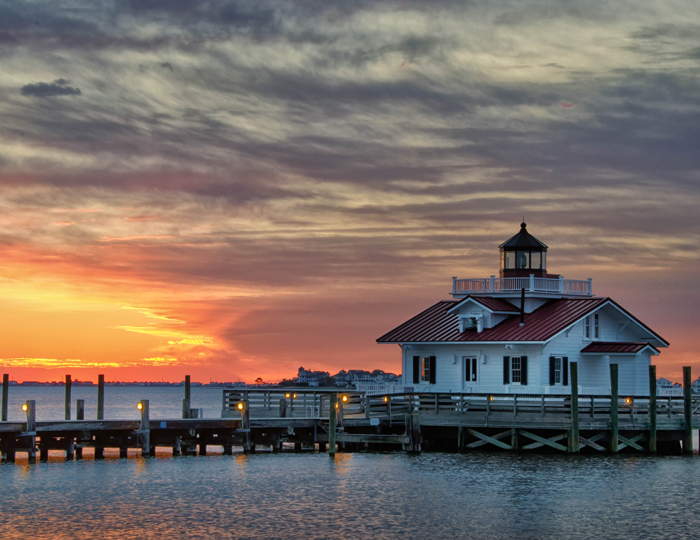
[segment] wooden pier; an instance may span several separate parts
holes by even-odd
[[[96,459],[104,458],[104,448],[117,448],[121,457],[126,457],[129,449],[137,449],[144,456],[154,456],[156,448],[170,448],[173,455],[206,455],[208,447],[221,447],[224,454],[231,454],[236,447],[247,453],[263,450],[278,452],[285,448],[326,452],[391,449],[415,453],[423,451],[480,451],[487,450],[521,452],[609,453],[626,452],[693,453],[692,429],[700,420],[700,397],[693,398],[690,389],[690,368],[684,368],[684,397],[656,397],[656,368],[651,365],[649,374],[651,396],[618,396],[617,365],[611,365],[611,396],[578,396],[577,364],[571,363],[572,395],[544,395],[425,393],[369,395],[352,391],[315,391],[308,389],[247,390],[223,389],[221,418],[210,419],[198,418],[197,409],[191,409],[189,376],[186,381],[181,419],[151,419],[148,400],[139,401],[141,420],[104,420],[104,377],[98,383],[98,419],[85,420],[81,400],[76,400],[77,419],[71,419],[69,380],[67,376],[65,421],[41,421],[36,419],[34,400],[25,402],[26,422],[7,422],[7,376],[3,379],[2,418],[0,425],[0,450],[4,460],[15,461],[17,453],[26,453],[30,462],[48,459],[49,450],[65,452],[66,459],[82,459],[84,448],[91,448]]]

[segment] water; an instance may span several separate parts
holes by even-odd
[[[700,503],[700,457],[520,455],[493,453],[407,455],[400,453],[315,454],[266,454],[172,458],[165,451],[148,460],[134,455],[122,460],[108,452],[106,460],[66,462],[56,454],[46,463],[0,463],[0,538],[128,538],[351,539],[485,539],[516,538],[531,539],[698,538],[700,520],[694,510]],[[135,402],[149,398],[156,417],[178,417],[183,389],[153,388],[107,388],[106,418],[138,418]],[[13,418],[22,419],[15,411],[27,398],[37,399],[39,419],[61,419],[63,412],[63,388],[11,389]],[[193,406],[205,408],[205,416],[218,417],[221,391],[193,388]],[[95,389],[74,388],[73,398],[85,398],[94,419]]]
[[[583,457],[488,454],[357,454],[270,454],[146,459],[138,458],[0,465],[0,530],[3,538],[181,538],[292,539],[363,538],[384,539],[519,538],[530,539],[553,538],[696,538],[700,520],[694,510],[700,502],[698,479],[700,461],[696,458],[666,457]]]
[[[136,420],[141,417],[136,405],[141,399],[149,399],[150,418],[182,418],[182,400],[184,396],[184,387],[105,387],[105,420],[130,419]],[[24,401],[32,399],[36,401],[36,421],[64,419],[65,387],[9,387],[8,421],[26,421],[26,415],[21,408]],[[191,407],[204,409],[204,418],[220,418],[222,406],[222,389],[191,387]],[[72,387],[71,396],[72,418],[75,419],[75,403],[77,399],[85,399],[85,419],[96,419],[97,397],[97,387],[77,387]]]

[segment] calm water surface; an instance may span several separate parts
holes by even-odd
[[[148,460],[137,456],[68,462],[54,455],[48,463],[0,463],[0,538],[132,538],[351,539],[552,538],[654,538],[699,538],[700,464],[699,457],[583,457],[494,454],[425,454],[418,456],[375,453],[338,454],[334,459],[325,454],[293,453],[173,458],[164,453]],[[182,389],[107,389],[107,418],[138,417],[132,404],[146,397],[160,417],[177,416]],[[14,405],[33,397],[39,404],[39,419],[62,418],[62,389],[32,389],[29,396],[12,388]],[[193,389],[194,406],[206,408],[209,417],[218,416],[220,391]],[[54,410],[40,404],[55,401]],[[74,389],[74,397],[81,397],[81,389]]]

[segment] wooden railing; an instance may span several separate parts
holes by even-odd
[[[453,295],[466,294],[517,293],[524,289],[529,292],[534,292],[558,294],[592,296],[592,280],[568,280],[561,277],[557,279],[549,278],[541,278],[531,275],[527,277],[499,278],[493,277],[481,279],[459,279],[453,276]]]
[[[463,419],[472,422],[500,421],[528,425],[569,423],[572,418],[572,399],[570,395],[457,394],[449,393],[421,393],[372,395],[351,391],[265,390],[227,390],[223,391],[222,417],[236,417],[238,403],[244,400],[248,403],[251,418],[301,418],[325,420],[329,418],[330,394],[336,394],[344,418],[387,419],[398,423],[403,421],[406,414],[415,414],[421,417],[423,423],[434,421],[440,424],[457,424]],[[582,425],[603,423],[610,420],[612,403],[610,396],[591,395],[578,397],[578,414]],[[618,413],[620,424],[635,425],[649,422],[649,398],[645,396],[627,396],[618,398]],[[657,397],[656,407],[658,424],[682,422],[684,417],[684,398],[670,397]],[[700,418],[700,396],[692,399],[693,416]]]

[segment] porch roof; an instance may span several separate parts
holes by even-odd
[[[658,355],[660,351],[647,342],[594,342],[589,344],[581,350],[581,354],[595,354],[599,355],[603,354],[607,355],[624,354],[637,354],[648,348],[652,349],[652,354]]]

